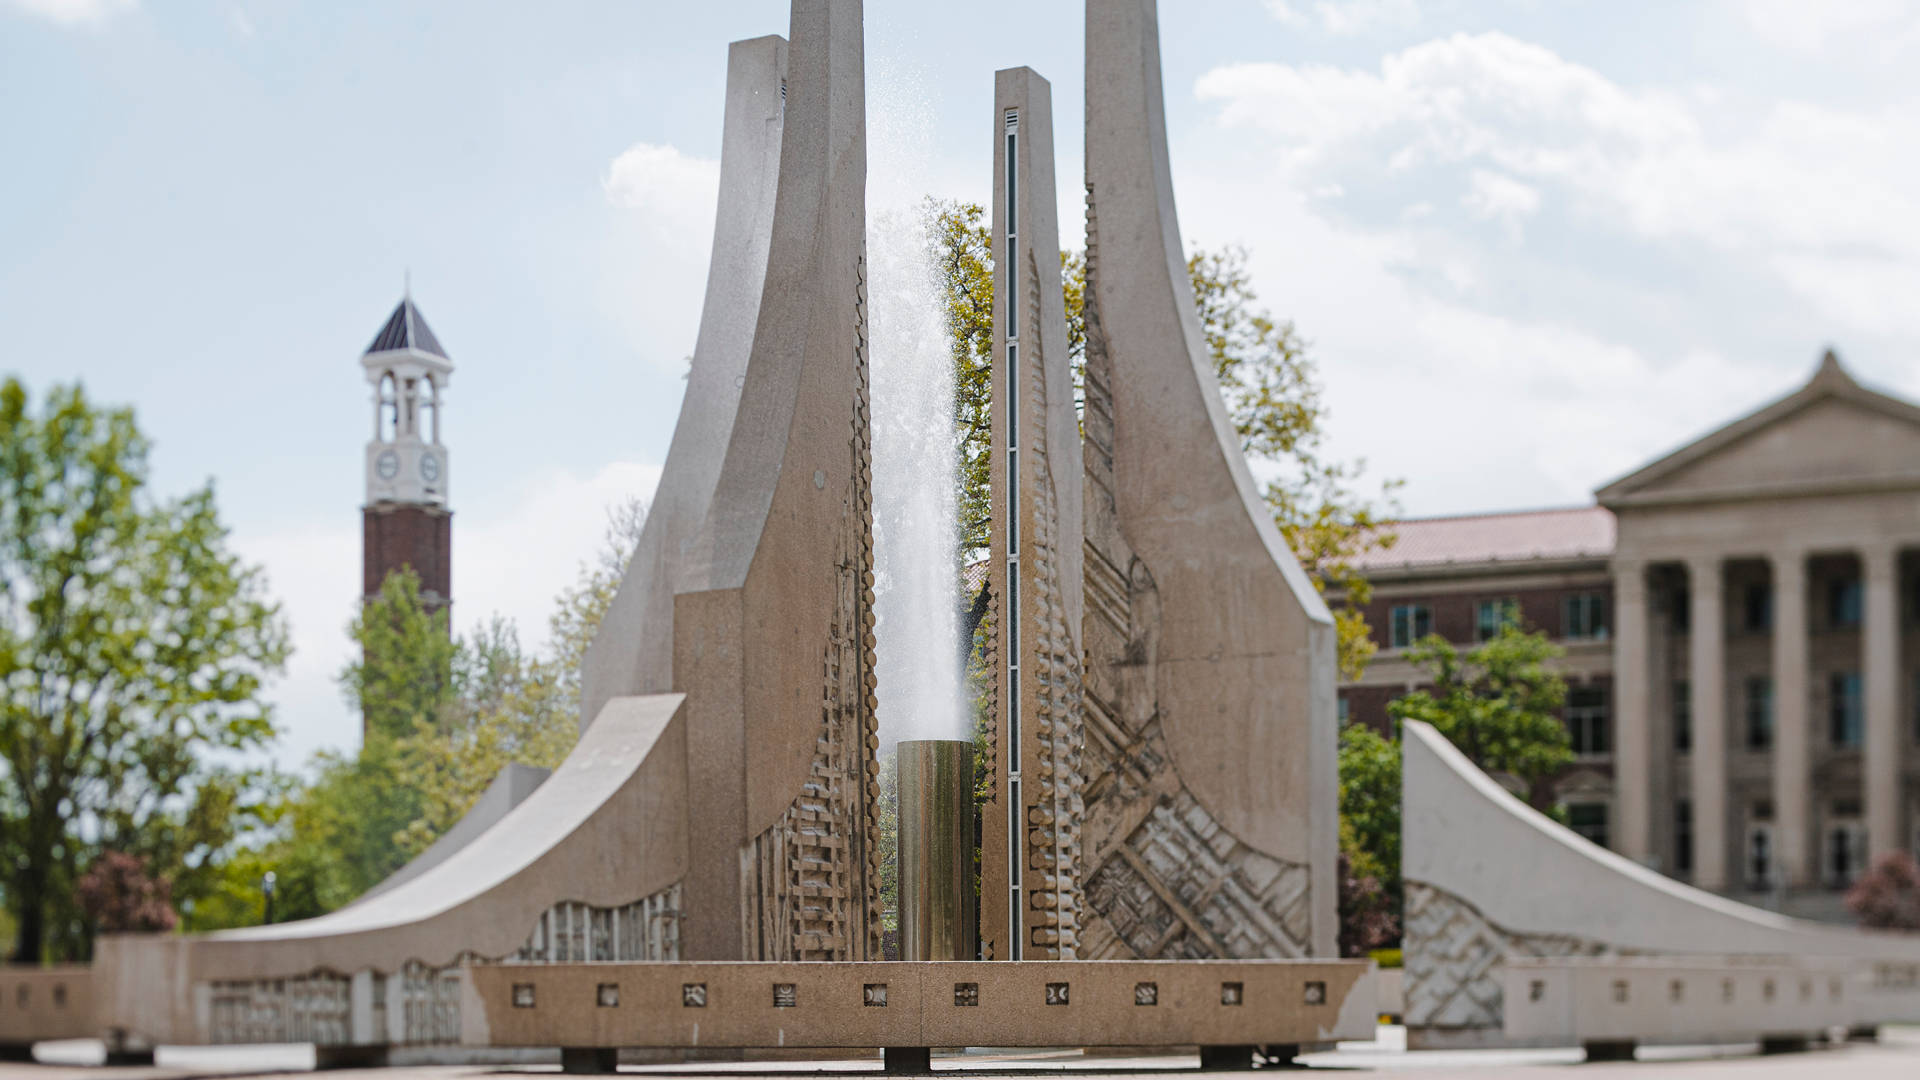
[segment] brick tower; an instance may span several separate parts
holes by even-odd
[[[442,395],[450,378],[452,364],[409,295],[403,298],[360,360],[374,393],[373,435],[365,454],[366,499],[363,511],[363,596],[375,596],[390,573],[409,566],[419,578],[423,599],[435,610],[450,605],[451,512],[448,506],[449,458],[441,439]]]

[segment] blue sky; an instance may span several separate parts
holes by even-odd
[[[650,489],[672,428],[705,274],[727,41],[786,30],[784,3],[356,3],[343,0],[0,0],[0,311],[5,369],[36,388],[79,377],[99,399],[136,405],[166,492],[213,479],[239,548],[265,564],[294,624],[298,656],[279,687],[287,764],[358,734],[332,683],[358,581],[362,451],[370,405],[355,359],[399,297],[403,276],[457,364],[446,416],[456,517],[455,598],[463,624],[500,610],[540,639],[549,600],[596,545],[607,504]],[[1168,0],[1161,12],[1176,185],[1189,241],[1248,247],[1263,300],[1311,340],[1327,389],[1333,452],[1402,479],[1414,514],[1576,503],[1606,480],[1799,382],[1830,342],[1863,380],[1920,397],[1913,347],[1920,338],[1920,113],[1911,63],[1920,20],[1901,3],[1551,3],[1522,0]],[[1026,62],[1055,83],[1064,227],[1078,228],[1081,4],[1057,0],[946,5],[868,0],[874,205],[986,192],[991,71]]]

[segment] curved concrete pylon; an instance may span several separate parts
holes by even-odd
[[[702,950],[734,948],[717,959],[757,959],[739,940],[744,914],[738,893],[745,833],[725,815],[701,812],[716,792],[699,786],[716,766],[706,739],[695,752],[688,695],[604,696],[613,688],[663,677],[635,650],[623,659],[608,639],[596,692],[606,698],[565,763],[518,806],[437,863],[359,903],[313,920],[193,937],[110,939],[98,949],[99,1017],[122,1043],[311,1041],[326,1047],[451,1043],[460,1038],[461,964],[470,959],[536,962],[681,959],[697,931]],[[721,206],[710,304],[757,303],[753,267],[770,245],[765,163],[782,158],[780,112],[785,45],[776,37],[737,44],[731,53],[722,197],[749,204]],[[739,330],[711,311],[702,333],[709,345],[696,367],[663,489],[648,523],[649,555],[626,585],[622,616],[641,616],[671,593],[689,539],[703,534],[688,521],[705,488],[719,488],[703,424],[730,424],[744,361],[728,356]],[[843,43],[849,31],[824,17],[848,5],[797,0],[793,25],[806,39],[794,51],[815,60],[793,86],[800,101],[820,100],[845,85],[828,79],[829,30]],[[815,524],[812,562],[788,565],[794,575],[830,580],[848,531]],[[812,704],[809,716],[788,709],[788,724],[821,729],[819,651],[791,695]],[[691,867],[726,866],[737,885],[731,898],[696,888]],[[840,881],[865,889],[869,875],[849,872],[845,856],[864,850],[840,841]],[[729,683],[695,680],[699,701],[728,698]],[[692,655],[713,657],[712,641],[697,624],[688,635]],[[843,495],[852,490],[854,452],[841,434]],[[760,335],[772,339],[811,324],[788,306],[798,324],[769,324]],[[672,625],[646,625],[642,639],[676,642]],[[858,74],[858,4],[853,4],[853,72]],[[855,318],[845,319],[844,350],[854,352]],[[817,845],[794,843],[791,850],[815,861]],[[789,802],[810,786],[790,781]],[[797,893],[817,882],[789,878]],[[714,929],[734,928],[729,942]],[[850,393],[838,411],[854,409]]]
[[[787,41],[775,35],[738,42],[731,46],[718,204],[705,300],[681,410],[641,536],[625,576],[584,658],[581,675],[582,729],[611,698],[624,695],[665,692],[672,687],[672,601],[684,555],[705,520],[733,428],[761,300],[779,175],[787,72]]]
[[[1222,401],[1194,302],[1177,220],[1168,153],[1154,0],[1089,0],[1086,8],[1087,336],[1085,431],[1087,821],[1082,842],[1092,857],[1085,889],[1096,918],[1083,932],[1083,959],[1183,949],[1186,955],[1332,955],[1335,949],[1336,772],[1335,631],[1331,615],[1276,530]],[[1208,894],[1206,908],[1194,911],[1177,897]]]
[[[690,908],[742,912],[742,918],[694,920],[683,940],[688,959],[864,959],[878,946],[877,859],[870,844],[878,793],[865,271],[865,153],[862,7],[858,0],[794,0],[789,91],[772,239],[757,326],[738,410],[707,520],[695,544],[674,611],[674,686],[688,692],[690,789],[699,792],[701,824],[729,846],[696,863],[687,885]]]
[[[1402,741],[1405,1018],[1413,1042],[1431,1046],[1484,1045],[1501,1041],[1504,1022],[1503,965],[1522,957],[1646,957],[1671,956],[1845,958],[1862,962],[1882,1019],[1920,1016],[1920,935],[1860,931],[1786,917],[1687,886],[1586,840],[1512,796],[1427,723],[1406,722]],[[1873,965],[1886,966],[1891,974],[1872,972]]]

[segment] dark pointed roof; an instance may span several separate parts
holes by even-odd
[[[398,350],[413,349],[451,361],[409,295],[401,301],[367,350],[367,354]]]

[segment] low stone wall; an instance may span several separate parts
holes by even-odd
[[[1872,1006],[1859,992],[1858,966],[1849,961],[1820,958],[1783,958],[1770,961],[1739,957],[1697,958],[1514,959],[1505,963],[1503,1032],[1515,1045],[1546,1045],[1749,1041],[1774,1042],[1820,1038],[1836,1028],[1851,1029],[1869,1024]]]
[[[0,1047],[25,1048],[37,1041],[87,1037],[99,1034],[94,1018],[92,975],[89,968],[80,964],[44,968],[0,967]]]
[[[1579,1041],[1566,1023],[1548,1024],[1532,1009],[1523,1030],[1512,1028],[1512,971],[1564,971],[1569,989],[1592,977],[1604,1000],[1623,978],[1632,986],[1641,963],[1679,962],[1706,972],[1737,963],[1736,982],[1755,964],[1776,965],[1775,977],[1798,987],[1802,971],[1824,986],[1829,965],[1841,964],[1848,1027],[1920,1019],[1920,935],[1864,932],[1788,918],[1691,888],[1590,843],[1527,806],[1479,770],[1427,724],[1408,722],[1403,737],[1403,876],[1406,892],[1405,930],[1406,1014],[1410,1046],[1432,1048]],[[1676,1018],[1647,1013],[1646,1039],[1663,1038],[1667,1021],[1685,1022],[1690,1038],[1740,1040],[1753,1034],[1747,1011],[1708,1012]],[[1798,1030],[1818,1025],[1814,1008],[1792,1000],[1777,1005]],[[1629,1026],[1640,1010],[1607,1008],[1607,1015]]]
[[[772,1048],[1176,1046],[1300,1045],[1372,1037],[1378,1008],[1368,961],[1228,961],[768,963],[690,963],[494,966],[470,968],[462,1007],[464,1044],[580,1048]]]

